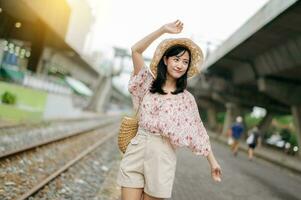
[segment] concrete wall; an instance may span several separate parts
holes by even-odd
[[[0,118],[8,120],[21,121],[37,121],[50,119],[63,118],[67,118],[80,117],[83,113],[81,109],[75,107],[72,94],[68,95],[47,92],[18,85],[4,82],[0,82],[0,97],[6,91],[8,91],[16,96],[16,105],[9,105],[0,103]]]
[[[46,104],[44,112],[43,119],[48,120],[48,119],[67,118],[73,118],[80,117],[80,116],[82,112],[80,109],[74,107],[73,105],[72,96],[70,95],[63,95],[51,93],[49,93],[47,97]]]

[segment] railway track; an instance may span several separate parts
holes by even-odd
[[[93,153],[97,148],[103,154],[107,154],[111,151],[111,156],[107,156],[107,163],[110,163],[114,161],[113,157],[117,155],[116,160],[119,155],[115,140],[114,136],[117,134],[119,126],[119,121],[115,119],[104,125],[92,128],[88,130],[73,134],[59,139],[50,141],[32,146],[31,148],[21,149],[15,152],[5,155],[0,158],[0,199],[6,200],[11,199],[64,199],[64,197],[41,197],[41,194],[47,195],[47,185],[54,181],[56,186],[59,185],[57,181],[66,171],[84,160],[85,157],[92,157],[92,161],[94,161],[99,157],[93,158]],[[98,170],[102,170],[98,172],[104,176],[105,173],[100,173],[101,171],[105,172],[109,167],[102,167],[102,161],[98,161],[98,167],[90,164],[84,166],[93,166]],[[55,188],[50,195],[58,195],[62,193],[60,188]],[[59,180],[61,187],[65,185]],[[101,147],[105,145],[107,145],[104,150]],[[97,175],[92,175],[94,179]],[[82,182],[80,181],[76,181],[73,183]]]
[[[27,150],[56,141],[89,131],[96,129],[105,125],[109,123],[113,123],[119,120],[119,117],[98,117],[96,118],[91,118],[79,120],[73,120],[58,122],[52,124],[46,123],[26,125],[23,126],[19,125],[2,128],[0,130],[0,158],[2,158]]]

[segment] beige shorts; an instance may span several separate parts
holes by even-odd
[[[155,135],[139,128],[136,136],[133,138],[128,146],[120,164],[120,168],[117,179],[117,183],[122,187],[139,188],[144,188],[144,192],[148,195],[159,198],[170,198],[171,196],[176,167],[176,156],[175,149],[171,145],[168,138],[159,135]]]

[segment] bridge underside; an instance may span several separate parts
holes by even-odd
[[[301,5],[300,1],[294,2],[286,9],[249,36],[241,40],[241,35],[245,34],[246,30],[250,30],[252,26],[256,27],[256,23],[260,23],[260,15],[263,19],[268,11],[273,9],[277,9],[277,1],[270,1],[264,8],[251,19],[247,23],[245,27],[235,33],[221,48],[227,48],[228,44],[236,39],[242,41],[226,52],[221,56],[223,50],[218,49],[213,56],[220,57],[215,60],[208,58],[210,63],[204,72],[191,86],[193,92],[200,101],[200,107],[209,108],[214,107],[216,111],[226,109],[227,113],[231,113],[232,119],[244,110],[249,110],[255,106],[263,107],[271,114],[293,114],[297,131],[301,134],[300,128],[301,104]],[[234,113],[234,107],[238,108],[239,112]],[[301,144],[301,135],[298,142]],[[283,1],[278,1],[278,4],[283,3]]]

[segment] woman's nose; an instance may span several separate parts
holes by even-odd
[[[176,70],[181,70],[183,68],[181,66],[177,65],[176,68]]]
[[[178,63],[176,66],[177,69],[182,69],[184,66],[184,64],[182,63]]]

